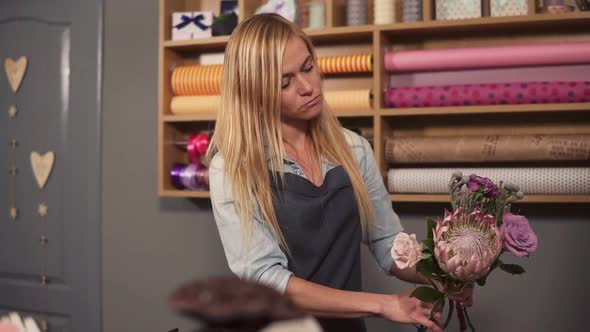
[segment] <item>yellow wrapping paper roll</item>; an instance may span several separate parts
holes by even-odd
[[[208,96],[180,96],[172,97],[170,105],[170,109],[173,114],[190,114],[208,112],[217,112],[221,101],[220,95],[210,95]]]
[[[318,64],[321,72],[325,74],[352,73],[372,72],[372,54],[367,54],[365,55],[337,56],[323,57],[318,58]]]
[[[223,65],[209,65],[203,66],[195,65],[193,66],[180,66],[173,69],[171,77],[171,86],[173,94],[177,96],[204,95],[220,95],[222,72]]]
[[[365,89],[367,90],[346,90],[328,91],[324,91],[324,97],[326,102],[333,111],[351,111],[368,110],[372,109],[371,102],[372,97],[371,90]]]

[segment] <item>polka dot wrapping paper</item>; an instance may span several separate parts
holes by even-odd
[[[447,85],[441,86],[387,88],[384,96],[384,103],[386,107],[393,108],[420,107],[459,106],[482,105],[515,104],[556,103],[590,102],[590,81],[578,82],[571,82],[558,81],[554,82],[520,82],[514,83],[492,84]]]
[[[481,0],[436,0],[436,20],[453,20],[462,19],[477,18],[482,16],[482,11]]]
[[[460,171],[465,175],[475,174],[492,179],[496,183],[500,182],[517,184],[525,195],[529,194],[590,194],[590,168],[585,167],[537,168],[458,168],[396,168],[388,170],[388,190],[392,193],[449,193],[448,183],[453,172]]]

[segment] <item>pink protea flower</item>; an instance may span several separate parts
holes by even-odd
[[[493,216],[485,214],[476,208],[471,214],[465,216],[463,208],[459,208],[453,213],[446,211],[444,220],[438,220],[433,234],[435,247],[435,256],[442,270],[449,274],[452,278],[461,281],[473,281],[486,275],[502,250],[502,236]]]

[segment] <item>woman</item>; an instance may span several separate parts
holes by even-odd
[[[323,99],[322,80],[311,41],[297,26],[275,14],[261,14],[245,20],[234,30],[226,47],[220,109],[208,156],[211,160],[210,171],[211,198],[215,218],[230,268],[239,276],[271,286],[290,297],[298,306],[318,317],[325,331],[365,331],[362,317],[377,316],[396,322],[422,324],[434,331],[441,331],[439,326],[428,318],[432,306],[409,296],[412,290],[398,294],[374,294],[361,291],[360,242],[366,243],[382,268],[400,279],[412,282],[421,282],[415,271],[397,270],[390,254],[393,237],[403,229],[393,209],[369,144],[365,139],[342,127]]]

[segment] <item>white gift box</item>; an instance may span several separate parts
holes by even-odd
[[[528,14],[528,0],[491,0],[490,4],[491,10],[491,16],[519,16]]]
[[[436,0],[436,20],[452,20],[463,19],[476,18],[481,17],[482,9],[481,0]]]
[[[196,12],[174,12],[172,15],[172,40],[184,40],[200,38],[208,38],[212,36],[211,26],[213,22],[213,11],[198,11]]]

